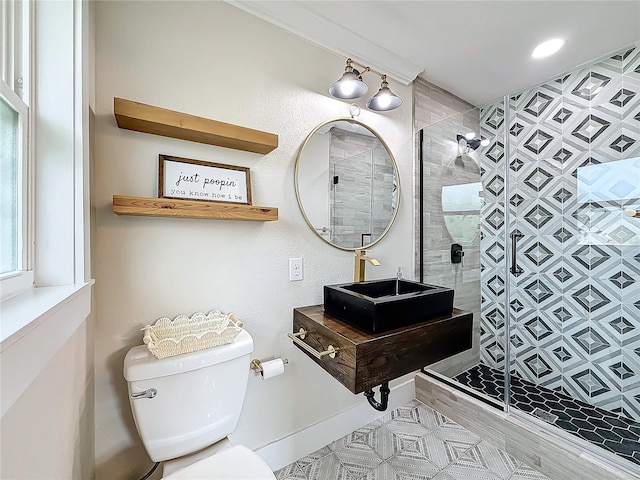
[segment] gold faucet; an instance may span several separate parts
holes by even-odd
[[[363,282],[365,279],[365,268],[366,262],[368,262],[375,266],[380,266],[380,262],[376,259],[372,257],[367,256],[367,250],[362,250],[356,249],[355,252],[354,277],[354,282]]]

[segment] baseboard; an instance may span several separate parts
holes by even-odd
[[[309,454],[383,416],[390,411],[407,403],[415,398],[415,383],[413,378],[393,387],[389,396],[388,408],[384,413],[373,409],[363,395],[360,403],[325,420],[275,441],[257,450],[256,453],[267,462],[273,471],[277,470]],[[376,391],[376,397],[380,396]]]

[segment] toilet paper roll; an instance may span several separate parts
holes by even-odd
[[[280,358],[276,359],[262,362],[261,364],[262,370],[261,374],[263,380],[278,376],[284,373],[284,361]]]

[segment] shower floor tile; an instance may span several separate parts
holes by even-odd
[[[542,387],[513,375],[510,380],[512,393],[511,402],[515,408],[535,416],[566,431],[570,432],[581,438],[640,465],[640,423],[630,419],[580,401],[560,392]],[[504,398],[504,373],[483,364],[479,364],[455,377],[455,380],[501,402]]]
[[[493,446],[451,420],[414,399],[408,404],[392,411],[380,419],[339,439],[275,472],[277,480],[447,480],[549,480],[547,477]]]

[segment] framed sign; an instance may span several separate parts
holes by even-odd
[[[163,155],[159,155],[159,170],[158,197],[163,198],[185,199],[246,204],[251,206],[250,177],[250,172],[249,168]]]

